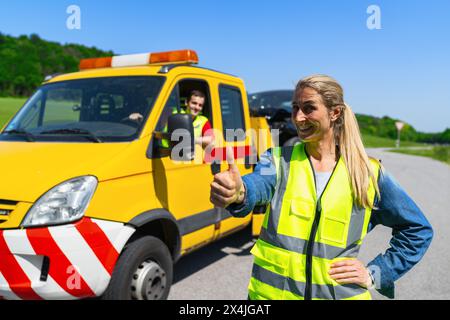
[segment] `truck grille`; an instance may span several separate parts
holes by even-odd
[[[7,220],[10,214],[15,208],[18,202],[16,201],[6,200],[0,199],[0,221],[2,221]]]

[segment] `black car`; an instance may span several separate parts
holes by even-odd
[[[299,140],[298,138],[296,129],[291,120],[293,90],[273,90],[271,91],[267,91],[249,94],[248,98],[250,110],[252,116],[265,116],[271,128],[271,129],[279,129],[279,145],[282,146],[293,145]]]

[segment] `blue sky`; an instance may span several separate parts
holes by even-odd
[[[124,54],[191,48],[198,52],[201,65],[243,77],[249,92],[277,89],[291,89],[299,79],[313,73],[324,73],[335,77],[344,87],[346,100],[355,112],[379,116],[387,115],[410,123],[418,130],[430,132],[442,131],[450,125],[450,0],[348,0],[344,1],[322,0],[234,0],[220,1],[206,0],[138,1],[73,0],[45,1],[17,0],[0,2],[0,31],[13,36],[36,33],[44,39],[64,43],[78,43]],[[81,30],[66,29],[67,7],[73,4],[81,8]],[[378,5],[381,11],[381,30],[368,30],[366,23],[370,15],[366,12],[369,5]]]

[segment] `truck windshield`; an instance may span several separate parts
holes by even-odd
[[[47,84],[38,89],[34,95],[30,98],[2,132],[0,140],[47,141],[107,142],[120,141],[130,141],[137,138],[157,98],[165,78],[160,76],[134,76],[132,77],[110,77],[73,80]]]

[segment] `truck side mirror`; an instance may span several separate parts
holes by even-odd
[[[177,113],[169,116],[168,123],[168,131],[170,138],[169,140],[171,152],[170,154],[170,158],[175,161],[190,161],[194,159],[195,145],[193,123],[191,114],[185,114]]]

